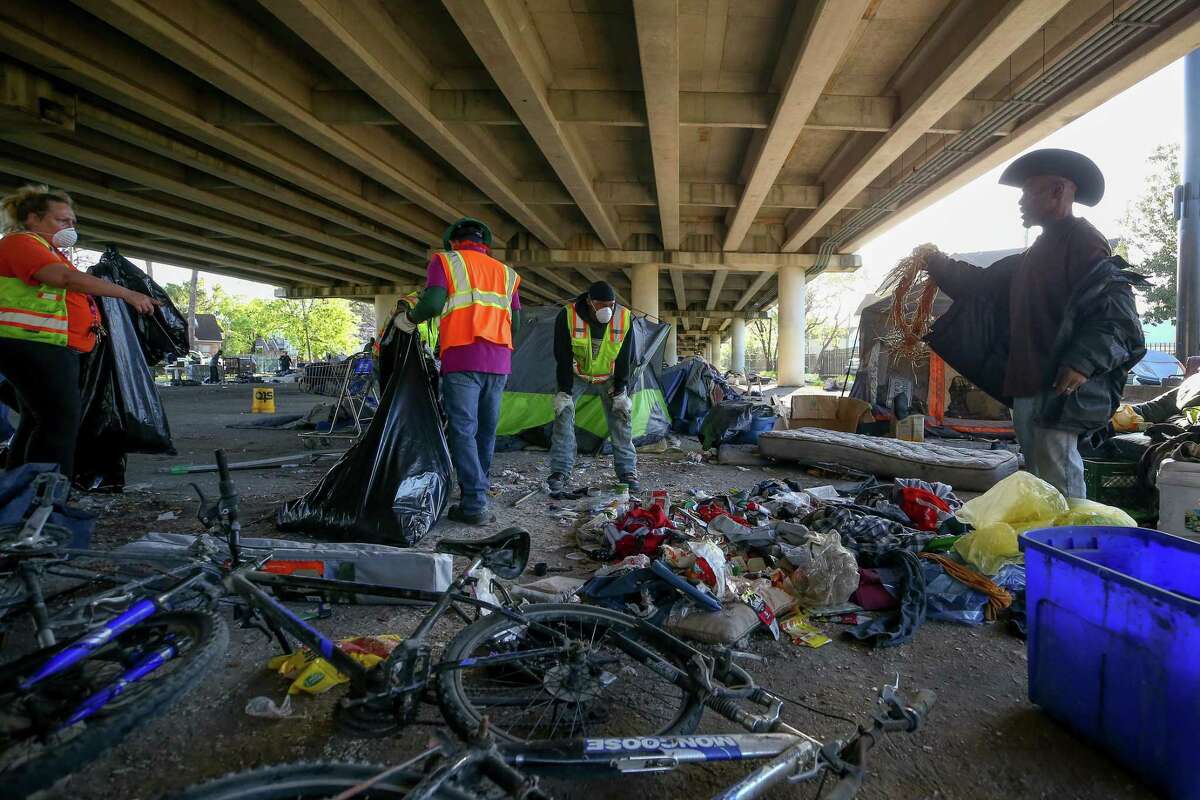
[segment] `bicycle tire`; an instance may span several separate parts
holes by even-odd
[[[566,681],[560,680],[554,685],[551,673],[563,667],[556,664],[535,677],[542,682],[534,690],[539,700],[548,695],[551,699],[542,704],[573,704],[588,711],[577,710],[569,728],[560,738],[571,738],[576,731],[575,718],[581,722],[579,731],[584,737],[655,736],[690,733],[695,730],[703,713],[703,699],[681,689],[650,668],[645,669],[680,696],[661,705],[666,714],[657,721],[647,717],[638,692],[623,700],[615,700],[610,694],[603,706],[586,706],[617,683],[635,689],[627,665],[619,675],[594,678],[600,688],[588,687],[593,696],[569,698],[564,702],[563,693]],[[694,651],[654,628],[640,625],[633,617],[600,607],[574,604],[534,604],[521,609],[522,618],[570,633],[573,625],[579,633],[578,642],[590,636],[589,648],[603,643],[607,633],[596,636],[601,627],[633,635],[639,642],[679,669],[684,670]],[[446,721],[459,736],[468,739],[476,735],[486,715],[490,734],[496,741],[519,743],[555,738],[559,726],[555,723],[548,735],[536,735],[541,716],[535,723],[530,735],[518,735],[506,729],[494,709],[477,709],[464,685],[464,673],[472,666],[465,663],[465,669],[446,669],[438,675],[436,687],[438,701]],[[463,662],[491,640],[510,637],[520,624],[500,614],[491,614],[463,629],[448,645],[442,655],[442,662]],[[597,728],[587,729],[587,713],[612,714],[617,710],[629,712],[628,719],[639,718],[638,727],[600,733]],[[524,673],[517,677],[529,679],[530,661],[523,661],[518,663]],[[582,695],[583,689],[576,683],[574,690]],[[528,713],[532,714],[539,706],[529,706]]]
[[[290,764],[276,765],[227,775],[219,779],[189,787],[179,794],[169,795],[169,800],[303,800],[307,798],[328,798],[353,787],[382,772],[386,767],[368,764],[327,762],[299,762]],[[406,771],[386,779],[355,797],[365,800],[397,800],[406,796],[409,789],[421,778],[418,774]]]
[[[165,711],[188,691],[198,684],[214,660],[226,652],[229,639],[228,629],[223,619],[213,612],[184,611],[159,614],[129,630],[134,631],[142,626],[172,624],[193,628],[195,643],[175,659],[176,667],[160,678],[150,681],[138,693],[119,697],[105,709],[116,707],[109,713],[102,711],[69,729],[68,736],[61,741],[43,746],[39,752],[7,768],[0,766],[0,783],[11,796],[21,797],[51,785],[97,757],[120,741],[132,731]],[[19,675],[23,665],[37,663],[46,656],[46,651],[38,651],[4,667],[4,675]]]

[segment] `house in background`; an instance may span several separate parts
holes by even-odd
[[[276,358],[286,352],[290,354],[294,354],[294,350],[290,345],[287,340],[279,336],[263,337],[256,337],[252,350],[252,354],[271,356]]]
[[[223,330],[214,314],[208,313],[197,313],[195,317],[195,329],[193,333],[193,340],[192,349],[206,356],[211,356],[223,347]]]

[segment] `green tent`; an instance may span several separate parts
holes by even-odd
[[[553,402],[557,390],[553,349],[554,334],[553,325],[560,307],[522,308],[522,327],[515,343],[512,368],[504,394],[497,434],[502,437],[519,437],[527,443],[549,446],[554,415]],[[630,385],[634,442],[638,445],[659,441],[670,432],[670,420],[660,378],[662,350],[669,332],[668,325],[635,316],[630,332],[634,375]],[[609,434],[597,386],[580,396],[576,406],[576,432],[578,449],[582,452],[598,452]]]

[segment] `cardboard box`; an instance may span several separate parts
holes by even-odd
[[[791,397],[791,415],[787,424],[788,429],[809,427],[855,433],[860,423],[873,421],[868,403],[853,398],[811,394],[798,394]]]

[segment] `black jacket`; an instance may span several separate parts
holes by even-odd
[[[574,381],[574,359],[571,348],[571,338],[567,323],[567,309],[564,305],[554,320],[554,352],[556,364],[556,382],[558,392],[571,393]],[[630,377],[631,355],[633,336],[628,334],[623,342],[614,365],[614,371],[612,379],[612,393],[618,394],[626,389]],[[606,323],[600,323],[595,319],[585,294],[575,298],[573,302],[577,313],[587,320],[593,339],[600,339],[604,337],[608,327]]]
[[[1053,344],[1056,364],[1077,370],[1090,379],[1071,395],[1059,396],[1048,386],[1041,397],[1039,425],[1084,434],[1103,429],[1118,406],[1129,370],[1146,354],[1144,337],[1132,288],[1147,286],[1145,278],[1133,272],[1123,259],[1115,255],[1097,262],[1067,300],[1063,323]],[[1008,357],[1009,318],[1008,291],[1017,260],[1004,259],[979,275],[986,287],[941,286],[955,302],[935,323],[926,340],[942,359],[974,384],[1010,407],[1013,399],[1003,396],[1003,380]]]

